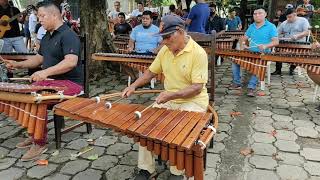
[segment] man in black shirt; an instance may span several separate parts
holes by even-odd
[[[11,29],[6,31],[3,36],[4,44],[4,48],[3,46],[2,52],[9,52],[7,53],[13,52],[14,49],[17,52],[27,52],[27,51],[23,38],[20,33],[20,30],[18,20],[17,20],[19,17],[10,22],[9,24],[11,28]],[[10,18],[20,13],[19,9],[15,7],[10,6],[8,2],[8,0],[0,0],[0,16],[1,20],[4,16],[8,16]],[[6,22],[2,22],[2,24],[0,24],[0,28],[2,28],[7,25]]]
[[[217,35],[218,35],[225,30],[225,21],[220,17],[216,14],[216,5],[214,4],[210,4],[210,6],[209,6],[211,11],[210,12],[210,16],[208,20],[208,22],[206,26],[206,32],[209,34],[211,34],[211,31],[214,30],[216,31]]]
[[[51,2],[45,1],[37,5],[39,6],[38,13],[39,21],[47,32],[41,41],[39,53],[35,56],[28,59],[28,60],[19,62],[6,60],[5,61],[8,68],[35,68],[42,64],[43,70],[38,71],[31,75],[31,80],[36,81],[35,85],[56,86],[63,86],[67,88],[63,93],[67,95],[74,95],[79,94],[82,90],[82,72],[79,60],[80,54],[80,41],[76,34],[65,24],[63,22],[61,15],[60,8]],[[30,146],[32,147],[23,156],[21,160],[26,161],[36,158],[47,150],[46,143],[46,136],[42,139],[37,141],[31,138],[33,134],[29,134],[29,138],[22,142],[17,144],[17,148],[26,148]],[[47,129],[45,128],[43,133],[47,135]],[[45,80],[48,78],[52,78],[56,80]]]
[[[125,14],[122,12],[121,11],[118,15],[119,23],[117,23],[114,27],[114,34],[117,35],[121,35],[119,34],[125,35],[129,35],[132,30],[131,26],[126,22],[125,18]]]

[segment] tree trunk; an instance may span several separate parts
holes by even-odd
[[[248,0],[241,0],[240,5],[240,10],[239,15],[243,23],[242,24],[242,28],[245,29],[247,23],[251,23],[250,22],[246,22],[247,5]]]
[[[100,62],[91,62],[91,54],[98,52],[114,52],[113,44],[111,35],[108,30],[108,23],[106,13],[105,15],[106,9],[106,5],[105,0],[81,0],[80,6],[81,26],[81,34],[87,36],[87,51],[89,62],[89,72],[90,78],[95,77],[99,77],[104,75],[107,68],[106,63]]]

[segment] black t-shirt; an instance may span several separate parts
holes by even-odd
[[[129,34],[132,30],[131,26],[127,23],[123,23],[125,24],[116,24],[114,27],[114,33],[115,35],[124,34]]]
[[[287,18],[285,14],[282,14],[279,18],[279,22],[281,23],[287,20]]]
[[[217,33],[223,31],[221,30],[225,30],[225,23],[224,19],[220,17],[215,15],[214,17],[210,16],[207,23],[206,28],[206,32],[210,34],[212,30],[215,30]]]
[[[56,75],[49,77],[54,79],[61,80],[69,80],[79,84],[79,85],[83,85],[83,72],[81,67],[80,56],[81,47],[80,40],[76,34],[65,24],[61,26],[51,34],[50,32],[47,32],[45,36],[41,39],[41,45],[38,53],[43,56],[44,60],[42,66],[43,69],[46,69],[50,67],[54,66],[59,63],[63,60],[65,55],[73,54],[78,56],[78,62],[77,66],[68,72],[64,73],[65,74]]]
[[[11,38],[20,36],[20,31],[19,24],[17,19],[16,19],[10,23],[11,29],[5,32],[4,37],[5,38]],[[4,9],[1,5],[0,8],[0,18],[5,15],[9,17],[10,18],[20,13],[19,9],[15,7],[8,6]]]

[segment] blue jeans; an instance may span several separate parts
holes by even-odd
[[[240,67],[240,65],[233,63],[232,62],[232,67],[233,79],[233,83],[239,85],[241,85]],[[248,86],[249,89],[256,89],[257,82],[258,80],[256,76],[257,75],[252,75],[249,81]]]
[[[22,36],[18,36],[20,37],[7,38],[3,38],[4,42],[4,45],[2,49],[2,52],[11,53],[14,49],[17,53],[18,52],[24,53],[27,52],[27,49]]]

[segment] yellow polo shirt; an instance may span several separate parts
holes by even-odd
[[[204,83],[201,93],[191,98],[183,99],[177,99],[172,102],[178,103],[193,102],[197,104],[206,109],[209,103],[209,98],[207,92],[206,84],[208,80],[208,58],[206,53],[204,49],[199,45],[189,36],[189,40],[185,48],[175,56],[168,48],[166,45],[162,47],[154,61],[149,68],[150,71],[156,74],[163,73],[165,77],[164,82],[164,87],[166,91],[172,92],[176,92],[189,86],[195,83]]]

